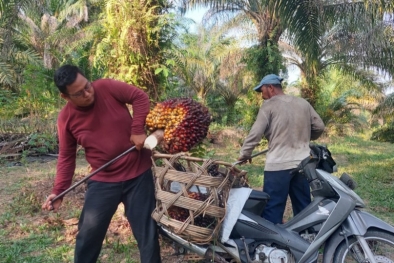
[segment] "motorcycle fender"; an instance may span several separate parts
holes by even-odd
[[[369,228],[376,228],[394,234],[394,227],[390,225],[382,220],[368,213],[358,210],[354,210],[349,216],[343,223],[342,226],[337,229],[325,243],[324,248],[323,263],[328,263],[332,262],[334,255],[336,249],[343,240],[345,239],[344,236],[363,235],[366,233]]]

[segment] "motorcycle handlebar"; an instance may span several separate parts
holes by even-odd
[[[298,167],[291,171],[290,174],[301,173],[305,175],[309,183],[317,179],[316,169],[317,163],[319,159],[311,155],[312,156],[309,156],[303,160],[301,162],[298,166]]]

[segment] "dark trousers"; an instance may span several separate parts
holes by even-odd
[[[309,184],[304,176],[298,173],[290,174],[291,168],[290,170],[274,171],[264,171],[264,180],[263,191],[269,194],[270,198],[263,212],[262,217],[276,224],[282,222],[288,195],[290,196],[294,216],[303,210],[311,201]]]
[[[125,207],[125,213],[132,229],[133,234],[137,242],[140,254],[140,263],[160,263],[160,248],[158,240],[157,226],[155,221],[151,218],[151,214],[155,207],[155,192],[151,168],[138,177],[124,182],[112,183],[99,182],[90,180],[88,182],[88,189],[85,196],[85,201],[78,225],[79,231],[76,238],[76,242],[74,263],[95,263],[100,253],[101,247],[111,220],[119,205],[122,201]]]

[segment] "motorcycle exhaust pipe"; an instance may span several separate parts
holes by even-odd
[[[205,258],[207,253],[208,249],[189,242],[173,233],[163,227],[160,227],[160,230],[167,236],[185,248],[195,253],[204,258]]]
[[[191,243],[171,232],[163,227],[159,226],[162,233],[186,249],[192,252],[205,259],[213,260],[213,262],[224,263],[229,263],[226,260],[211,250],[211,249],[199,246],[195,244]]]

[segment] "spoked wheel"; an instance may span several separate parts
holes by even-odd
[[[372,252],[377,263],[394,263],[394,235],[380,230],[368,230],[365,236],[366,241]],[[356,262],[363,263],[367,263],[369,262],[360,244],[355,238],[351,238],[348,242],[342,242],[335,253],[334,259],[334,263],[351,263]],[[348,245],[351,249],[349,251]]]

